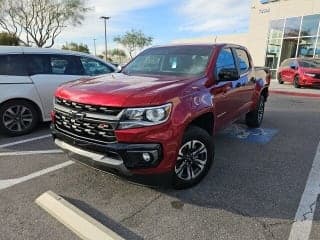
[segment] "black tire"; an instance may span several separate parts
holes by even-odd
[[[278,76],[277,80],[278,78],[278,83],[281,84],[285,83],[284,82],[282,79],[281,75],[282,74],[278,73]]]
[[[298,75],[297,74],[294,78],[294,82],[293,83],[295,88],[301,88],[300,84],[299,83],[299,79],[300,79]]]
[[[183,189],[191,187],[199,183],[208,172],[212,164],[214,157],[214,147],[213,138],[204,130],[196,126],[190,126],[186,131],[184,135],[182,143],[179,149],[178,156],[175,167],[173,170],[173,187],[176,189]],[[191,176],[190,180],[187,176]]]
[[[260,127],[262,123],[264,115],[265,103],[265,99],[263,95],[261,95],[258,102],[256,109],[246,114],[246,122],[247,126],[255,128]]]
[[[26,134],[31,132],[37,125],[39,121],[39,116],[33,104],[23,100],[13,100],[5,103],[0,106],[0,132],[6,135],[11,136],[18,136]]]

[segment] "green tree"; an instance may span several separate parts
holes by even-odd
[[[84,18],[84,15],[91,9],[86,6],[86,0],[0,0],[0,29],[2,29],[6,32],[17,36],[24,45],[30,46],[34,45],[40,47],[51,47],[54,45],[56,37],[69,25],[77,26],[81,24]]]
[[[125,51],[121,49],[116,48],[108,51],[108,56],[111,56],[113,61],[114,62],[119,63],[123,63],[123,62],[127,57],[127,55]]]
[[[74,42],[69,42],[71,43],[66,43],[66,44],[62,46],[62,49],[66,50],[70,50],[75,51],[86,53],[90,53],[88,46],[85,44],[81,44],[83,43],[78,44]]]
[[[14,46],[18,46],[20,41],[18,37],[16,35],[7,33],[8,32],[0,32],[0,45]]]
[[[131,59],[133,58],[133,54],[139,50],[143,49],[143,48],[152,44],[153,38],[145,35],[141,30],[136,30],[132,29],[132,30],[127,32],[122,36],[118,36],[114,38],[114,41],[124,46],[127,50],[129,54]]]

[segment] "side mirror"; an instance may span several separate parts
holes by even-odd
[[[222,68],[218,73],[218,77],[219,81],[231,81],[238,80],[240,77],[238,72],[237,69],[231,68]]]
[[[290,68],[294,70],[297,70],[299,68],[297,66],[293,65],[291,65]]]

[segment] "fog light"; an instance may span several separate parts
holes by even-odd
[[[143,160],[147,162],[150,162],[151,161],[151,157],[149,153],[143,153],[142,156]]]

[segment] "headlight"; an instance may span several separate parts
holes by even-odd
[[[121,129],[135,128],[140,127],[157,125],[166,122],[168,119],[171,111],[172,105],[173,104],[169,103],[164,105],[155,107],[137,108],[129,108],[125,110],[123,114],[118,128]]]
[[[316,75],[317,74],[310,73],[306,73],[304,74],[310,77],[315,77]]]

